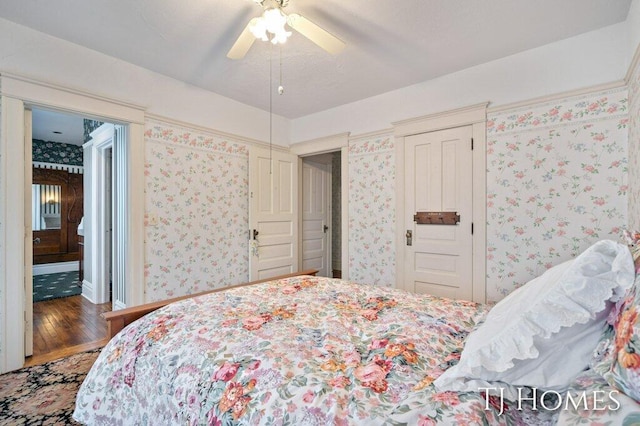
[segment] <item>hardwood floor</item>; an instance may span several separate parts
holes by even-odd
[[[33,319],[34,323],[33,332],[33,356],[26,359],[25,366],[36,364],[100,346],[105,344],[107,340],[107,323],[100,315],[104,312],[111,311],[111,302],[95,305],[79,295],[69,297],[34,303],[33,308]]]

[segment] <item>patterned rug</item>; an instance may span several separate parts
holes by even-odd
[[[33,303],[48,300],[82,294],[82,288],[78,284],[79,280],[78,271],[72,271],[68,272],[56,273],[33,276]]]
[[[71,418],[75,405],[75,400],[77,392],[88,371],[95,361],[101,349],[96,349],[91,351],[85,352],[40,365],[31,367],[0,375],[0,425],[61,425],[78,424]]]

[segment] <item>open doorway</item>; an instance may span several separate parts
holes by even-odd
[[[32,266],[25,256],[25,270],[33,271],[32,304],[32,347],[29,348],[29,335],[26,339],[25,355],[37,359],[78,346],[104,340],[107,336],[107,327],[100,314],[112,310],[111,289],[114,251],[112,214],[115,204],[113,198],[119,196],[113,190],[115,135],[115,125],[72,114],[34,108],[31,112],[31,159],[32,166],[31,199],[26,198],[25,212],[31,211],[32,239]]]
[[[126,239],[118,238],[124,246],[123,256],[126,266],[123,274],[126,278],[126,305],[131,306],[144,303],[144,138],[144,111],[142,107],[59,86],[0,73],[0,81],[2,85],[2,130],[0,134],[3,162],[0,177],[5,184],[2,188],[3,201],[12,208],[3,210],[0,214],[4,226],[0,230],[0,237],[5,243],[5,258],[0,276],[5,293],[15,298],[15,303],[6,303],[0,315],[3,324],[12,324],[5,328],[0,343],[0,372],[12,371],[25,365],[25,354],[33,334],[32,323],[32,270],[24,265],[31,265],[32,248],[31,211],[25,199],[31,196],[31,109],[37,108],[68,112],[122,124],[126,132],[124,179],[128,194],[124,202]]]
[[[302,158],[301,197],[302,206],[301,211],[301,261],[302,269],[314,268],[319,270],[318,276],[338,278],[342,277],[342,211],[341,194],[342,190],[341,161],[341,151],[309,156]]]

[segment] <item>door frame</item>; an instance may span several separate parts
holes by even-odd
[[[488,102],[457,109],[410,119],[392,123],[395,140],[396,171],[404,170],[405,162],[405,150],[404,139],[408,136],[452,128],[471,125],[472,129],[473,147],[472,157],[473,165],[473,210],[472,221],[474,225],[473,240],[473,253],[472,258],[473,268],[473,301],[486,303],[486,113]],[[405,184],[404,173],[396,173],[396,287],[406,289],[404,277],[405,251],[405,231],[404,227],[405,213]]]
[[[97,304],[105,303],[111,300],[109,284],[110,278],[110,271],[113,259],[111,255],[112,249],[113,234],[106,236],[107,231],[111,227],[112,215],[112,193],[108,190],[109,180],[113,179],[112,168],[112,156],[109,160],[109,149],[113,155],[114,143],[115,125],[106,122],[92,133],[93,139],[82,145],[91,150],[90,190],[91,196],[89,201],[91,208],[84,214],[91,218],[90,246],[91,258],[87,263],[91,263],[91,282],[83,279],[83,296]],[[104,140],[106,135],[111,136]],[[88,240],[85,236],[85,245]],[[114,305],[111,310],[116,310]]]
[[[298,195],[299,205],[299,245],[302,245],[302,231],[301,227],[302,221],[302,180],[302,164],[303,158],[311,156],[339,151],[341,152],[341,277],[345,280],[349,280],[349,218],[348,214],[349,208],[349,200],[348,149],[350,132],[347,132],[321,138],[298,143],[291,145],[290,151],[299,157],[298,163],[300,184],[298,186],[300,191]]]
[[[26,149],[24,140],[25,108],[35,107],[82,115],[88,117],[118,123],[128,127],[129,142],[128,147],[129,162],[127,166],[130,185],[129,201],[128,264],[127,280],[131,306],[144,303],[144,109],[138,106],[84,92],[7,73],[0,73],[1,114],[0,135],[0,197],[4,200],[0,215],[0,373],[20,368],[24,365],[25,353],[25,261],[25,236],[27,229],[25,222],[25,163]]]
[[[32,141],[32,111],[25,107],[24,114],[24,176],[25,204],[24,216],[25,224],[24,247],[25,265],[33,265],[33,231],[31,214],[33,209],[31,191],[33,180]],[[33,267],[24,269],[25,315],[24,345],[25,351],[25,356],[29,356],[33,355],[33,286],[28,284],[33,281]]]

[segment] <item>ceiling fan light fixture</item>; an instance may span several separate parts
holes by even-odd
[[[262,16],[253,20],[249,28],[252,34],[258,39],[265,41],[270,41],[274,44],[282,44],[286,42],[288,38],[292,34],[290,31],[286,31],[285,26],[287,23],[287,16],[278,8],[269,8],[264,11]]]

